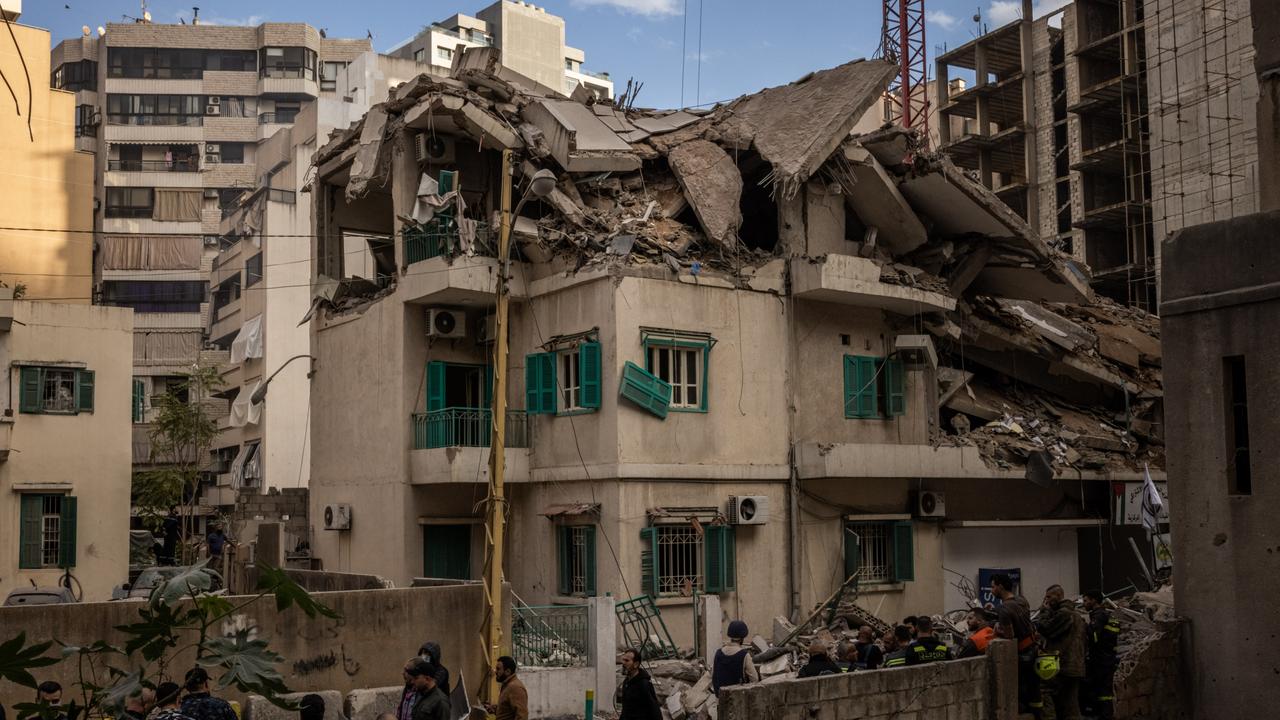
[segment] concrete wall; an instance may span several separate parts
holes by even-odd
[[[719,694],[718,716],[727,720],[761,720],[793,717],[820,720],[956,718],[960,720],[1011,720],[1017,716],[1016,689],[1016,655],[1008,641],[995,641],[985,657],[919,666],[862,672],[775,683],[744,685],[728,688]]]
[[[504,65],[547,87],[560,91],[563,87],[564,70],[565,24],[564,20],[531,3],[500,0],[477,13],[478,18],[485,21],[502,52],[502,61]]]
[[[6,240],[0,244],[0,281],[12,288],[19,283],[27,286],[27,299],[87,304],[91,301],[93,242],[93,156],[75,151],[76,94],[49,88],[45,80],[50,77],[50,33],[45,30],[14,23],[11,27],[17,41],[0,45],[0,70],[12,83],[29,76],[33,92],[29,115],[26,95],[22,95],[21,112],[0,113],[0,215],[6,227],[34,229],[29,231],[5,231]],[[25,71],[18,53],[26,62]]]
[[[942,540],[942,566],[966,577],[976,587],[979,567],[1006,568],[1021,568],[1022,594],[1029,599],[1039,599],[1050,585],[1061,584],[1068,596],[1074,596],[1086,588],[1079,587],[1079,558],[1077,548],[1077,527],[1029,527],[1025,528],[949,528],[944,532]],[[947,573],[945,609],[965,608],[965,597],[951,584],[958,581],[957,576]]]
[[[0,366],[4,369],[0,400],[7,414],[0,423],[0,438],[9,438],[7,459],[0,462],[0,595],[31,584],[56,587],[61,569],[18,570],[20,493],[29,492],[72,495],[78,498],[76,566],[71,570],[82,586],[85,600],[106,600],[116,584],[127,581],[129,498],[132,439],[130,426],[133,311],[127,309],[74,304],[15,301],[12,330],[0,333]],[[31,414],[19,412],[20,369],[10,363],[36,364],[53,362],[74,363],[95,373],[94,410],[73,415]]]
[[[1274,442],[1280,410],[1280,365],[1273,360],[1280,349],[1279,257],[1274,251],[1274,232],[1280,213],[1271,212],[1185,229],[1166,242],[1162,323],[1171,527],[1173,539],[1176,614],[1190,620],[1190,631],[1184,635],[1184,656],[1190,659],[1191,710],[1195,717],[1241,717],[1280,702],[1274,637],[1280,633],[1280,616],[1273,611],[1280,592],[1280,535],[1273,517],[1280,493],[1276,470],[1280,453]],[[1226,431],[1233,412],[1226,391],[1224,357],[1244,357],[1252,494],[1233,492],[1235,436]],[[1214,653],[1224,637],[1231,637],[1240,652]]]
[[[279,667],[286,684],[294,691],[336,690],[340,692],[401,682],[402,665],[429,638],[441,643],[444,664],[454,676],[465,675],[470,692],[478,692],[484,662],[478,637],[484,611],[483,588],[477,584],[441,587],[320,593],[315,597],[342,614],[342,620],[310,619],[296,609],[279,613],[270,599],[251,605],[224,626],[224,633],[250,626],[286,659]],[[0,637],[9,638],[24,630],[30,642],[55,638],[74,646],[101,640],[122,644],[120,633],[107,629],[136,619],[140,604],[115,602],[62,606],[0,608]],[[77,676],[73,664],[66,663],[39,671],[40,679],[55,679],[69,689]],[[8,683],[0,687],[0,705],[29,700],[28,690]],[[171,666],[170,674],[179,677],[192,665],[192,658],[184,655]]]
[[[1125,718],[1130,717],[1151,720],[1182,720],[1189,717],[1230,717],[1230,715],[1191,715],[1186,703],[1188,698],[1187,686],[1180,669],[1185,666],[1186,658],[1181,655],[1179,640],[1182,628],[1176,624],[1161,627],[1161,636],[1143,649],[1127,675],[1117,674],[1114,683],[1116,717]]]

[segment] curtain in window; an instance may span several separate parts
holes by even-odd
[[[186,221],[197,222],[201,220],[201,212],[202,194],[200,190],[178,190],[156,189],[153,219],[160,221]]]
[[[158,269],[181,270],[200,270],[203,251],[203,239],[199,236],[130,235],[104,235],[101,242],[101,249],[104,270],[151,270]]]
[[[134,337],[134,363],[141,365],[155,364],[162,365],[171,365],[188,364],[200,353],[201,333],[186,331],[152,331],[150,332],[135,332]]]

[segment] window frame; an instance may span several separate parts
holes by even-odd
[[[98,87],[97,77],[98,71],[98,63],[93,60],[78,60],[64,63],[55,68],[51,74],[51,87],[55,89],[61,89],[73,92],[84,90],[96,91]]]
[[[302,46],[269,46],[259,49],[259,76],[263,78],[282,79],[303,79],[317,81],[317,71],[318,55],[315,50]]]
[[[95,372],[86,368],[62,365],[22,365],[18,367],[19,377],[19,398],[18,409],[20,414],[68,416],[94,412]],[[70,382],[71,407],[50,409],[48,405],[49,382],[51,373],[71,375],[66,379],[58,382]]]
[[[596,543],[597,525],[588,523],[555,524],[557,556],[557,592],[561,597],[592,597],[598,595]],[[579,534],[582,539],[581,546],[575,542]]]
[[[18,526],[19,569],[36,570],[76,567],[76,555],[78,512],[77,498],[71,494],[53,493],[33,494],[24,492],[20,497],[20,516]],[[56,522],[56,533],[49,547],[48,527],[51,520]],[[50,512],[48,500],[57,499],[58,504],[56,512]],[[49,554],[52,550],[55,560],[49,561]]]
[[[844,567],[843,580],[867,565],[866,554],[875,552],[870,544],[863,542],[864,537],[870,536],[872,527],[880,534],[881,552],[885,559],[885,570],[874,577],[867,578],[860,575],[856,582],[861,585],[881,585],[902,583],[915,580],[914,567],[914,522],[906,517],[863,516],[851,515],[842,517],[841,526]],[[850,554],[856,550],[858,554],[856,565]],[[863,528],[859,533],[856,528]]]
[[[736,525],[723,525],[703,524],[701,534],[693,522],[659,522],[641,529],[641,590],[654,598],[689,597],[697,593],[717,594],[736,591]],[[667,573],[664,581],[663,557],[670,561],[672,553],[663,551],[663,535],[678,532],[694,540],[692,554],[695,560],[696,575]],[[683,584],[693,578],[690,596],[684,594]]]
[[[218,164],[245,164],[245,149],[246,143],[240,142],[218,142],[219,149],[218,156]],[[228,149],[232,150],[230,160],[228,157]],[[238,152],[239,160],[235,159]]]
[[[900,359],[892,357],[844,355],[842,360],[843,398],[843,416],[847,419],[868,419],[889,420],[906,415],[907,396],[905,378],[905,366]],[[867,372],[872,374],[871,381],[866,380]],[[863,404],[870,404],[868,409]]]
[[[129,126],[203,126],[206,95],[124,93],[107,93],[107,124]]]
[[[107,61],[108,65],[107,78],[152,79],[202,79],[207,61],[206,52],[198,49],[176,48],[132,47],[108,47]]]
[[[319,83],[319,89],[322,91],[337,91],[337,82],[339,74],[347,68],[349,63],[341,61],[324,60],[320,62]]]
[[[146,187],[106,187],[104,197],[104,218],[120,218],[149,219],[154,215],[155,197],[154,188]],[[139,201],[136,193],[142,193],[147,199],[146,204],[133,204]],[[112,203],[113,194],[118,201],[123,196],[127,203]]]
[[[436,46],[434,55],[435,59],[446,61],[452,63],[455,50],[442,46]]]
[[[245,262],[245,280],[244,287],[250,287],[263,280],[264,276],[263,269],[263,254],[261,251],[256,254],[248,258]]]
[[[201,304],[209,300],[208,280],[104,280],[102,305],[130,307],[139,312],[172,313],[199,313]],[[115,293],[116,289],[132,292]]]
[[[704,413],[708,412],[709,368],[709,354],[713,343],[709,341],[653,336],[643,339],[644,361],[643,369],[672,387],[668,407],[670,412],[683,412]],[[677,391],[681,393],[682,399],[690,384],[683,381],[673,381],[677,351],[682,353],[691,351],[696,352],[701,360],[700,364],[695,361],[695,366],[700,365],[700,379],[692,386],[697,389],[699,396],[697,405],[684,402],[676,403]],[[669,377],[664,377],[651,363],[651,351],[665,350],[671,354]],[[681,362],[681,367],[687,367],[687,363]],[[652,357],[659,357],[655,352]]]

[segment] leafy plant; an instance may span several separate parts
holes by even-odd
[[[213,585],[212,571],[203,565],[186,566],[153,590],[146,603],[139,604],[136,621],[114,627],[125,639],[122,647],[100,640],[84,646],[62,645],[60,658],[45,655],[55,643],[48,641],[28,645],[25,632],[0,644],[0,679],[35,688],[34,670],[65,662],[76,662],[78,699],[57,707],[41,702],[14,705],[19,717],[52,720],[76,708],[88,718],[119,713],[129,698],[174,676],[169,670],[184,654],[194,652],[195,662],[217,676],[218,688],[233,687],[242,692],[259,694],[281,707],[292,708],[281,696],[290,692],[276,666],[285,659],[270,648],[268,640],[257,638],[251,629],[240,629],[226,636],[217,631],[223,622],[260,602],[274,600],[276,613],[296,608],[311,618],[337,619],[341,615],[316,600],[281,569],[259,565],[260,584],[255,595],[234,598],[207,592]]]

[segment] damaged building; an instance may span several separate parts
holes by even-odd
[[[720,594],[727,612],[763,629],[777,615],[809,610],[856,573],[863,602],[885,618],[957,608],[981,568],[1020,568],[1029,595],[1048,585],[1125,587],[1129,547],[1104,544],[1118,483],[1140,481],[1144,464],[1163,479],[1159,322],[1154,316],[1092,297],[1087,276],[987,189],[898,127],[850,134],[896,70],[880,61],[855,61],[700,112],[643,110],[579,93],[568,99],[502,66],[493,47],[459,52],[448,78],[416,77],[318,149],[309,183],[315,230],[311,352],[318,360],[311,384],[313,549],[328,570],[373,572],[406,584],[412,577],[480,578],[483,563],[494,357],[494,306],[498,275],[505,271],[511,299],[506,466],[510,510],[508,578],[518,596],[530,604],[577,603],[585,595],[652,596],[679,644],[690,643],[694,593]],[[504,182],[518,200],[539,169],[558,178],[550,194],[517,203],[510,261],[494,258]],[[515,153],[514,178],[502,174],[504,150]]]

